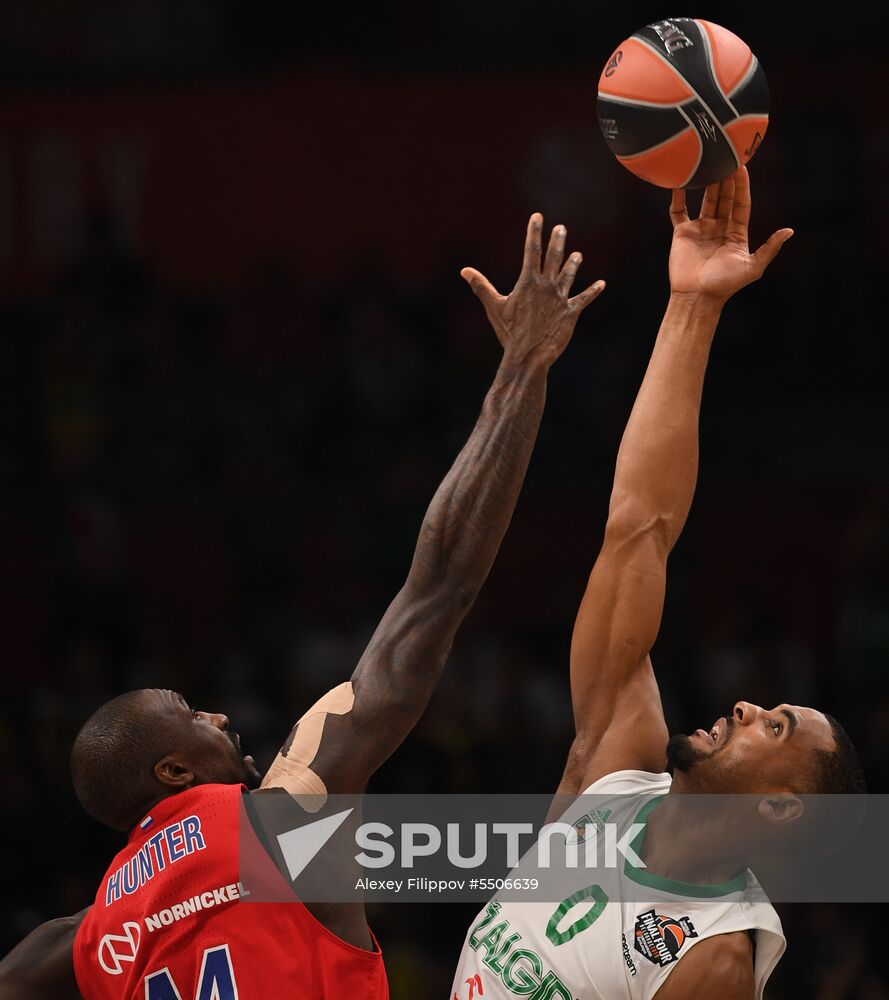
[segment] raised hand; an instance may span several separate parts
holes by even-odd
[[[575,251],[563,262],[567,229],[560,224],[553,229],[542,267],[541,253],[543,218],[538,212],[530,216],[525,243],[523,268],[514,289],[508,296],[501,295],[480,271],[466,267],[460,272],[481,302],[504,350],[504,360],[537,360],[548,367],[560,356],[569,342],[579,315],[605,288],[605,281],[599,280],[575,296],[568,297],[583,256]]]
[[[670,211],[674,232],[669,262],[671,289],[674,294],[700,294],[723,303],[743,287],[759,279],[785,243],[794,234],[790,228],[779,229],[753,254],[749,253],[748,237],[751,203],[749,175],[746,167],[741,167],[735,174],[723,181],[706,188],[698,220],[690,221],[686,206],[685,190],[674,190]]]

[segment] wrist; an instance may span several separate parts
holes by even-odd
[[[502,355],[498,370],[498,379],[511,380],[545,379],[551,363],[541,352],[532,350],[521,353],[507,348]]]
[[[718,320],[722,310],[728,298],[700,292],[679,292],[671,290],[668,308],[668,312],[681,313],[691,316],[710,317]]]

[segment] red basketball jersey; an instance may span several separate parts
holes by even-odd
[[[78,986],[85,1000],[335,1000],[387,1000],[388,989],[381,952],[369,952],[344,942],[322,926],[300,902],[249,903],[249,888],[239,883],[239,838],[242,785],[201,785],[162,800],[131,833],[126,847],[116,856],[101,884],[94,903],[80,927],[74,943],[74,965]],[[269,860],[269,878],[280,878]]]

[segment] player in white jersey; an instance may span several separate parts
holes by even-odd
[[[681,1000],[748,1000],[759,997],[785,946],[780,921],[746,866],[758,852],[787,842],[790,832],[805,826],[806,793],[865,792],[860,760],[837,721],[811,708],[782,704],[770,710],[741,701],[708,729],[669,738],[649,653],[658,632],[664,600],[667,559],[687,518],[697,477],[699,411],[707,359],[722,308],[734,293],[761,277],[793,230],[779,229],[756,253],[749,253],[750,184],[744,166],[735,175],[706,189],[698,219],[689,220],[684,191],[674,191],[670,211],[674,229],[668,269],[672,295],[620,446],[604,539],[576,620],[571,651],[571,687],[576,733],[559,790],[562,795],[593,794],[608,820],[622,829],[640,823],[632,845],[645,867],[626,864],[611,884],[587,886],[557,904],[493,900],[470,926],[452,988],[452,1000],[599,1000]],[[679,804],[690,799],[678,793],[744,794],[728,803],[754,803],[739,823],[714,815],[711,820],[690,825]]]

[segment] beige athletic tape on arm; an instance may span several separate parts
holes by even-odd
[[[354,693],[351,680],[331,690],[312,706],[297,723],[288,749],[279,753],[262,781],[261,788],[280,787],[295,795],[312,797],[299,801],[307,811],[314,812],[322,808],[327,796],[327,789],[322,779],[310,767],[319,749],[327,715],[344,715],[351,711],[354,703]]]

